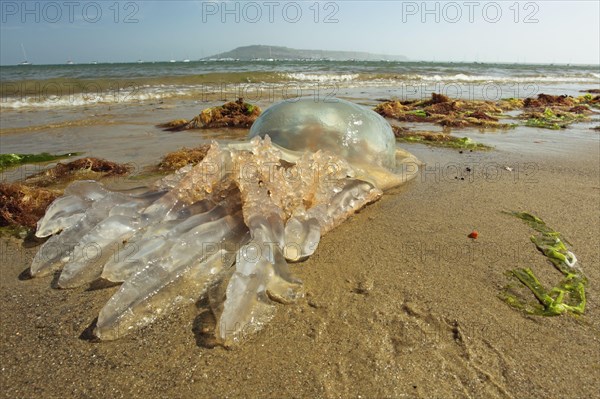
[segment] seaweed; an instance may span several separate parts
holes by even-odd
[[[9,168],[14,167],[25,164],[38,163],[48,162],[68,158],[74,156],[80,155],[82,153],[75,153],[57,154],[55,155],[45,152],[37,154],[22,154],[14,153],[4,154],[0,154],[0,171]]]
[[[532,292],[538,302],[537,304],[531,304],[521,299],[511,292],[511,285],[506,287],[500,296],[511,306],[532,315],[555,316],[568,312],[576,314],[583,314],[586,306],[585,287],[587,283],[587,279],[580,268],[576,266],[577,260],[575,256],[567,247],[568,242],[561,238],[561,234],[547,226],[543,220],[527,212],[508,212],[509,214],[519,218],[540,234],[529,237],[536,247],[553,265],[564,276],[557,286],[547,290],[535,275],[530,268],[519,268],[509,271],[511,275]]]
[[[128,174],[132,169],[131,165],[117,163],[99,158],[88,157],[79,159],[66,163],[59,163],[53,167],[31,176],[24,181],[27,185],[40,187],[55,186],[60,185],[75,180],[80,180],[86,178],[97,179],[102,177],[119,176]]]
[[[458,137],[445,133],[422,131],[410,131],[404,128],[392,125],[392,129],[398,141],[410,143],[419,143],[439,147],[463,149],[486,150],[492,148],[481,143],[477,143],[466,137]]]
[[[558,130],[562,129],[575,122],[585,119],[585,110],[580,106],[576,106],[567,111],[554,110],[550,108],[545,108],[543,112],[530,112],[524,113],[519,117],[525,120],[525,126]]]
[[[30,229],[35,229],[37,221],[43,216],[48,205],[61,194],[59,191],[36,187],[32,187],[19,183],[0,183],[0,227],[10,227],[18,231],[21,226]]]
[[[524,108],[544,108],[550,106],[554,107],[559,106],[572,106],[576,104],[576,101],[573,97],[565,95],[550,95],[541,93],[535,98],[526,98],[524,101]]]
[[[576,98],[564,95],[560,96],[547,95],[542,93],[536,98],[528,98],[524,100],[524,106],[525,112],[518,116],[519,119],[525,120],[524,124],[525,126],[558,130],[565,128],[571,124],[574,123],[588,120],[588,115],[593,113],[590,107],[600,107],[600,96],[592,96],[590,93]]]
[[[415,100],[402,102],[397,100],[383,102],[373,109],[382,116],[405,122],[427,122],[437,124],[446,127],[455,127],[459,128],[468,127],[503,129],[511,128],[515,125],[498,122],[500,118],[504,116],[502,108],[490,101],[465,101],[452,99],[442,94],[432,93],[431,99],[426,101]]]
[[[522,109],[524,105],[524,101],[523,99],[511,98],[507,98],[499,101],[497,105],[498,105],[498,107],[504,111],[509,111],[518,109]]]
[[[580,104],[584,104],[590,107],[596,108],[600,108],[600,95],[593,96],[593,95],[588,93],[582,96],[577,97],[577,103]]]
[[[515,117],[523,122],[519,125],[557,130],[564,128],[573,123],[588,120],[587,116],[593,113],[592,108],[600,108],[600,96],[588,93],[578,97],[563,95],[550,95],[542,93],[536,97],[522,99],[512,98],[502,99],[496,102],[490,101],[453,99],[441,94],[432,93],[431,99],[425,101],[417,100],[402,101],[396,100],[388,100],[376,105],[375,111],[385,117],[404,122],[425,122],[440,125],[446,128],[459,128],[476,127],[480,129],[508,129],[520,126],[516,123],[503,123],[500,119],[513,117],[504,113],[504,111],[524,110]]]
[[[102,177],[125,175],[133,168],[129,165],[120,164],[96,158],[82,158],[66,163],[59,163],[53,167],[31,176],[20,182],[10,183],[0,183],[0,227],[3,233],[22,237],[22,232],[35,229],[38,220],[43,216],[48,205],[63,193],[63,187],[71,181],[89,178],[98,179]]]
[[[185,148],[166,154],[162,159],[158,165],[158,169],[161,171],[175,171],[189,164],[195,165],[196,164],[203,160],[211,146],[206,144],[193,148]]]
[[[236,102],[228,102],[220,106],[213,107],[202,110],[199,115],[189,121],[185,119],[180,119],[157,125],[157,127],[161,128],[167,131],[179,131],[193,129],[220,128],[226,127],[231,128],[249,128],[261,113],[260,107],[249,103],[244,102],[240,97]]]

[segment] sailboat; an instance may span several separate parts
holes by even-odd
[[[31,63],[27,61],[27,58],[26,53],[24,47],[24,46],[21,42],[21,47],[23,55],[23,59],[25,59],[20,63],[17,65],[31,65]]]

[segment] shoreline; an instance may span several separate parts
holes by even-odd
[[[562,132],[531,129],[494,134],[458,129],[481,138],[498,137],[495,151],[473,152],[428,147],[418,144],[400,144],[426,164],[414,181],[391,191],[323,237],[314,256],[290,268],[304,282],[305,298],[293,305],[278,305],[276,316],[265,329],[234,349],[207,348],[206,331],[212,326],[205,303],[187,307],[130,336],[114,342],[94,343],[86,340],[85,330],[116,288],[60,290],[50,288],[52,277],[21,280],[37,248],[24,248],[17,239],[1,237],[0,316],[1,398],[36,396],[139,397],[150,395],[177,397],[268,397],[404,397],[408,398],[515,397],[593,397],[600,388],[597,378],[600,361],[600,300],[600,256],[597,250],[600,221],[599,137],[594,131],[587,135],[571,127]],[[524,315],[497,298],[501,288],[509,282],[504,273],[516,267],[532,267],[544,285],[553,286],[561,277],[528,240],[533,231],[519,220],[501,213],[505,211],[532,211],[569,240],[589,280],[585,315],[547,318]],[[157,129],[145,145],[153,142],[152,154],[170,150],[156,138],[161,135],[174,146],[186,140],[198,140],[205,132],[166,133]],[[27,145],[37,149],[44,138],[41,133]],[[190,117],[189,108],[166,111]],[[480,233],[476,241],[466,237],[474,228]]]

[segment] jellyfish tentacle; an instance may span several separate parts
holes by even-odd
[[[152,259],[158,257],[159,254],[167,253],[176,242],[172,239],[181,235],[202,224],[223,218],[228,213],[224,207],[218,205],[205,212],[191,216],[183,220],[178,219],[171,221],[169,230],[165,231],[160,223],[149,227],[145,230],[137,232],[140,237],[132,236],[128,243],[133,249],[130,256],[116,257],[111,258],[104,266],[101,277],[114,282],[122,282],[126,280],[147,264]]]
[[[217,337],[226,347],[245,339],[247,334],[253,333],[259,330],[274,316],[275,308],[275,302],[286,303],[292,303],[303,296],[301,281],[293,277],[289,270],[281,248],[277,243],[278,239],[271,234],[270,223],[264,218],[256,218],[251,229],[252,241],[240,248],[236,257],[235,271],[231,277],[226,290],[226,297],[217,327]]]
[[[104,264],[117,248],[114,247],[122,241],[126,240],[131,236],[138,226],[132,219],[121,215],[114,215],[108,217],[98,224],[78,242],[76,250],[70,260],[64,267],[59,277],[58,284],[59,288],[74,288],[93,281],[100,277],[102,270]]]
[[[278,302],[291,302],[302,296],[301,282],[293,278],[283,255],[283,250],[285,243],[284,214],[280,207],[271,197],[267,182],[271,176],[266,176],[265,166],[271,169],[274,153],[268,153],[268,149],[259,156],[246,152],[235,152],[234,159],[243,171],[244,165],[253,164],[256,168],[256,175],[251,178],[241,174],[236,181],[241,194],[245,222],[250,230],[252,240],[237,252],[235,271],[231,277],[226,290],[226,297],[217,327],[217,337],[226,346],[244,339],[245,334],[261,329],[274,315],[274,300]],[[258,153],[265,149],[260,142],[256,141]]]
[[[110,193],[101,201],[94,202],[81,219],[74,224],[66,228],[58,235],[53,236],[41,246],[33,260],[30,268],[32,276],[44,276],[62,268],[70,259],[79,240],[109,215],[110,210],[118,204],[126,203],[129,199],[125,196],[117,193]]]
[[[74,182],[66,188],[63,196],[55,200],[48,208],[43,218],[38,221],[35,235],[40,238],[47,237],[63,230],[75,224],[80,221],[86,211],[92,206],[94,202],[103,198],[110,193],[99,183],[94,181],[87,180]]]
[[[287,220],[284,231],[285,241],[284,255],[287,260],[295,262],[304,260],[311,256],[315,251],[321,238],[321,227],[318,220],[314,217],[308,218],[300,218],[295,216]]]
[[[57,198],[48,208],[44,217],[38,221],[35,235],[40,238],[44,238],[57,233],[75,224],[83,218],[84,214],[90,203],[76,196],[70,195]]]
[[[188,303],[198,300],[210,285],[220,274],[222,270],[233,265],[235,249],[249,238],[240,212],[201,225],[181,235],[172,237],[174,243],[169,252],[152,260],[143,268],[126,281],[101,310],[94,334],[104,340],[111,340],[153,322],[157,317]]]

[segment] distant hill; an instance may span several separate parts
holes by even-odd
[[[388,55],[374,54],[363,52],[337,51],[317,50],[309,50],[295,49],[277,46],[257,45],[252,45],[237,48],[233,50],[204,58],[205,59],[238,59],[242,60],[263,59],[282,59],[287,60],[310,59],[350,60],[357,60],[366,61],[371,60],[376,61],[380,60],[399,61],[407,61],[407,57],[400,55]]]

